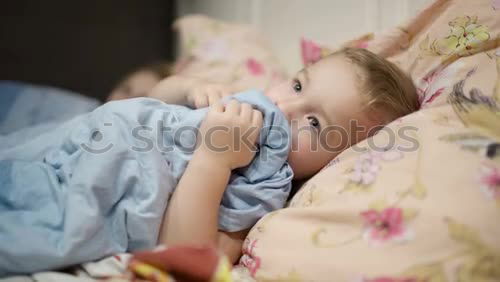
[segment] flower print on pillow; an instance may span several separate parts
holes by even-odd
[[[479,49],[480,46],[491,38],[488,27],[484,25],[478,24],[478,16],[461,16],[463,17],[458,17],[449,22],[450,31],[449,35],[443,38],[432,40],[427,36],[419,45],[420,49],[424,55],[450,56],[452,55],[465,56],[473,54],[475,50]]]
[[[379,211],[375,209],[366,210],[361,213],[365,223],[365,230],[363,233],[363,239],[374,245],[380,245],[386,242],[392,241],[401,242],[408,241],[413,238],[413,233],[406,227],[403,209],[396,207],[388,207]]]
[[[457,74],[466,66],[462,61],[458,61],[443,69],[439,69],[431,72],[424,77],[417,85],[417,92],[420,105],[421,108],[424,108],[430,105],[431,103],[448,89],[453,87],[453,83],[455,82]]]
[[[361,154],[356,161],[353,168],[347,170],[349,179],[346,185],[342,191],[349,190],[356,190],[367,191],[375,181],[381,168],[381,162],[395,161],[403,158],[403,153],[395,149],[384,151],[372,151]]]
[[[321,46],[315,42],[314,41],[303,38],[301,40],[301,53],[302,57],[303,65],[306,66],[310,65],[318,61],[329,54],[332,53],[332,50]]]
[[[494,164],[488,163],[484,163],[480,168],[480,175],[479,180],[481,189],[487,197],[496,201],[500,206],[500,168],[495,166]]]
[[[246,60],[246,67],[248,71],[251,75],[256,76],[263,75],[265,72],[263,64],[260,63],[260,62],[253,58],[250,58]]]
[[[492,0],[492,6],[494,10],[499,11],[500,11],[500,0]]]
[[[255,277],[255,275],[257,271],[260,267],[261,263],[260,257],[255,254],[255,250],[257,243],[257,239],[254,239],[246,238],[243,245],[242,251],[243,253],[241,258],[240,259],[239,264],[249,270],[252,277]]]

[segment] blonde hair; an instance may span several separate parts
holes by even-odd
[[[360,86],[361,93],[365,95],[366,100],[365,104],[369,111],[375,115],[383,125],[403,116],[418,110],[419,106],[418,98],[416,89],[410,77],[394,64],[383,58],[365,49],[355,48],[346,48],[332,54],[331,56],[340,55],[356,66],[360,72],[358,74],[362,82]]]

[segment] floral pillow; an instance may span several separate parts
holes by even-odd
[[[258,32],[246,25],[225,22],[200,15],[190,15],[181,18],[174,23],[174,27],[178,32],[181,44],[180,49],[180,57],[176,65],[176,73],[203,78],[214,82],[229,83],[240,89],[254,88],[263,89],[286,78],[286,74],[268,44]]]
[[[342,44],[340,48],[345,47],[365,48],[386,58],[408,72],[417,86],[422,107],[446,105],[447,95],[440,97],[442,93],[449,92],[451,86],[469,70],[464,67],[476,59],[473,55],[481,52],[492,58],[499,43],[500,18],[498,5],[498,0],[473,1],[465,5],[457,5],[456,1],[444,0],[436,0],[407,23],[376,35],[370,33]],[[318,44],[312,40],[302,39],[301,44],[302,56],[304,65],[308,65],[333,52],[339,48]],[[451,11],[454,14],[442,15]]]
[[[253,227],[245,241],[240,267],[260,281],[500,281],[500,50],[499,46],[500,18],[497,1],[483,0],[472,1],[460,0],[453,1],[437,0],[414,19],[385,38],[385,43],[377,36],[367,42],[366,46],[392,60],[412,75],[419,89],[422,106],[421,110],[391,123],[374,136],[346,150],[314,177],[310,179],[294,197],[287,208],[268,214]]]

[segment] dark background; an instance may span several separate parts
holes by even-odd
[[[0,80],[15,80],[60,87],[68,89],[103,100],[118,81],[129,72],[142,65],[161,60],[172,60],[174,56],[174,34],[171,28],[175,15],[175,0],[169,0],[49,0],[39,1],[25,0],[17,1],[0,1]]]

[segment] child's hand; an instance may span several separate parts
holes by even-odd
[[[252,108],[251,104],[241,103],[233,99],[225,106],[220,103],[212,105],[205,119],[200,127],[198,143],[199,145],[195,154],[201,155],[205,158],[210,158],[214,165],[220,165],[225,166],[231,170],[248,165],[255,155],[255,145],[264,121],[261,112]]]
[[[234,91],[233,91],[231,87],[227,85],[221,84],[209,83],[211,84],[203,83],[195,83],[197,84],[187,91],[186,96],[187,106],[194,108],[202,108],[207,107],[213,105],[226,96],[232,95]]]
[[[187,106],[193,108],[200,108],[207,107],[214,104],[224,97],[231,95],[235,92],[236,89],[227,85],[215,83],[211,83],[201,79],[179,75],[175,75],[160,81],[146,96],[158,99],[168,104],[174,104]]]

